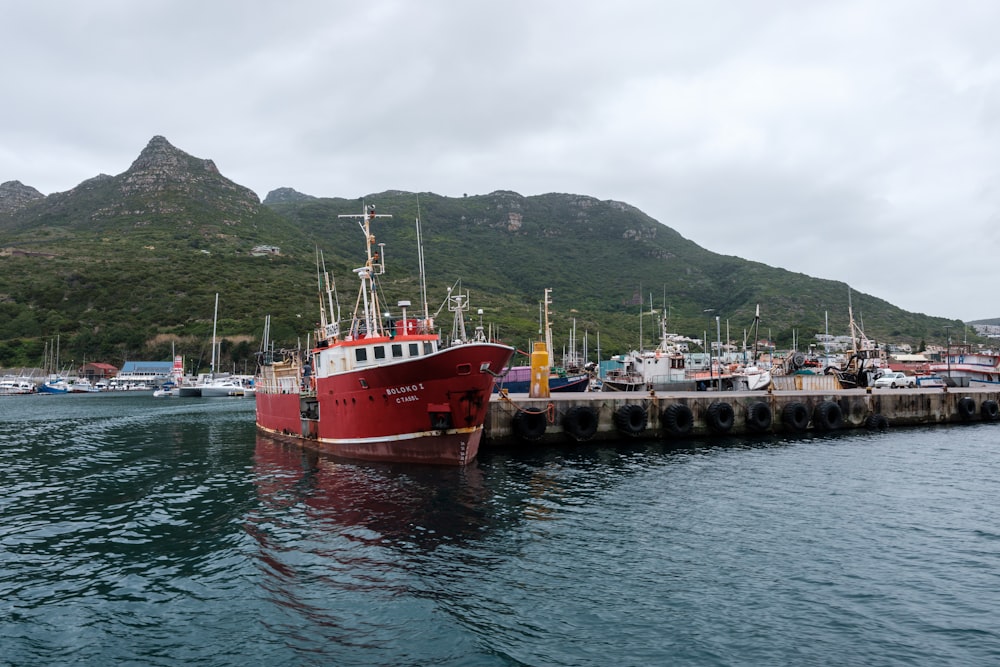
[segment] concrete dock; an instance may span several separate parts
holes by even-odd
[[[850,429],[885,430],[889,427],[1000,421],[1000,392],[989,388],[918,388],[896,389],[866,389],[780,390],[769,391],[597,392],[554,394],[548,398],[530,398],[527,394],[493,395],[484,431],[483,446],[531,443],[550,444],[621,439],[631,437],[675,439]]]

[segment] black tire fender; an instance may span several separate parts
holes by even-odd
[[[976,412],[976,406],[975,401],[971,397],[965,396],[960,399],[957,404],[957,407],[959,415],[963,421],[967,421],[973,418]]]
[[[727,402],[720,402],[716,401],[711,404],[707,410],[706,419],[709,429],[716,433],[727,433],[732,429],[734,422],[734,411],[731,405]]]
[[[694,422],[693,414],[690,408],[686,405],[679,403],[675,403],[664,409],[661,415],[661,422],[666,433],[673,436],[684,436],[689,434],[692,430]]]
[[[997,421],[1000,417],[1000,405],[996,400],[989,399],[982,402],[980,410],[983,421],[990,421],[988,422]]]
[[[584,405],[578,405],[569,409],[563,417],[562,424],[564,432],[574,441],[581,442],[589,440],[596,434],[599,425],[599,421],[597,413],[592,407]]]
[[[749,405],[747,409],[746,424],[749,431],[757,433],[764,432],[771,428],[773,418],[771,410],[769,405],[762,401],[758,401]]]
[[[827,431],[840,429],[843,425],[843,413],[838,403],[831,401],[823,401],[815,408],[813,416],[813,422],[816,429],[819,430]]]
[[[807,406],[800,402],[792,402],[783,407],[781,422],[786,431],[801,432],[805,431],[808,426],[809,418],[809,414]]]
[[[642,405],[636,404],[628,404],[620,407],[616,410],[613,416],[613,420],[617,429],[625,435],[636,436],[642,433],[646,428],[648,420],[648,415],[646,409]]]
[[[538,441],[545,434],[546,426],[546,411],[535,408],[528,408],[517,412],[513,418],[511,424],[512,430],[515,436],[522,441],[531,442]]]
[[[889,427],[889,419],[878,412],[867,417],[864,423],[867,430],[885,432]]]

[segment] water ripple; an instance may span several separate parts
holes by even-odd
[[[711,448],[650,441],[483,453],[478,464],[463,470],[357,464],[320,457],[255,435],[249,403],[96,396],[0,402],[0,628],[5,638],[1,661],[12,664],[533,665],[939,664],[992,666],[1000,657],[1000,637],[994,621],[1000,572],[1000,458],[993,426],[727,441]]]

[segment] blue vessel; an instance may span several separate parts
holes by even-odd
[[[553,368],[550,373],[548,383],[550,392],[581,392],[586,391],[590,383],[591,376],[585,372],[571,373],[559,368]],[[529,392],[531,377],[531,366],[517,366],[511,368],[495,380],[493,392],[497,394],[502,388],[513,394]]]

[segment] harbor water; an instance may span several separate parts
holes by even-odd
[[[319,457],[256,435],[248,399],[155,399],[148,394],[0,397],[0,665],[963,665],[1000,664],[1000,424],[974,424],[683,443],[639,440],[522,450],[484,450],[477,463],[463,470],[352,463]]]

